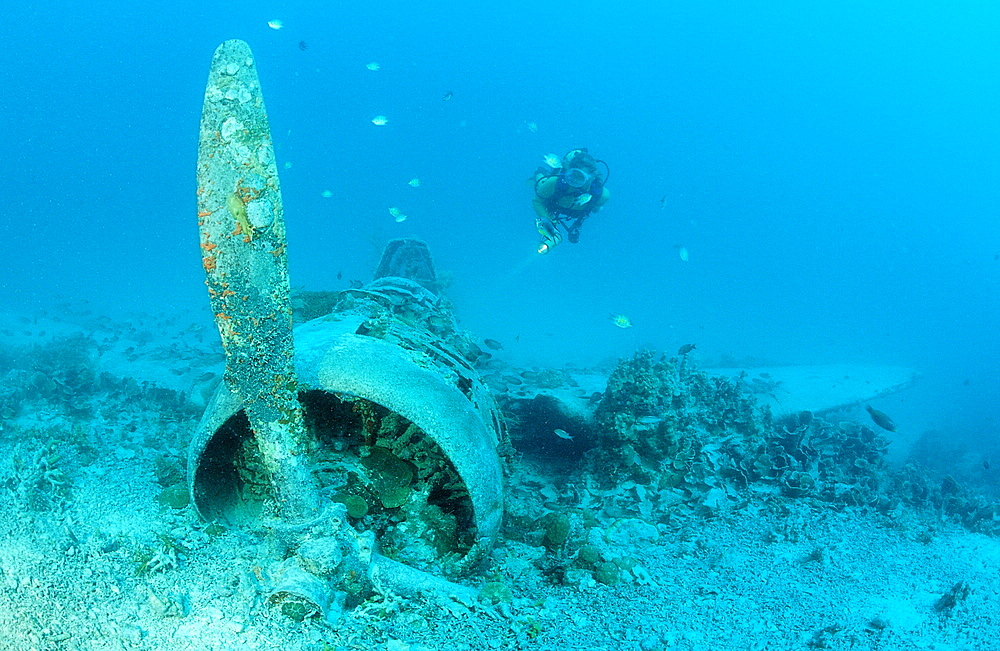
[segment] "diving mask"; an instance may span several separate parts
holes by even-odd
[[[571,168],[564,171],[563,178],[567,185],[577,189],[588,188],[593,178],[592,175],[579,168]]]

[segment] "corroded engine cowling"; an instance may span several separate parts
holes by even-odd
[[[351,524],[360,531],[374,531],[381,555],[426,572],[452,574],[465,570],[492,546],[502,520],[503,478],[498,448],[506,442],[506,430],[494,400],[473,366],[477,348],[456,330],[447,304],[421,284],[403,277],[385,276],[362,288],[341,292],[333,313],[296,326],[294,332],[297,390],[316,447],[306,453],[323,501],[344,503]],[[223,383],[209,405],[194,437],[189,457],[189,482],[194,504],[202,518],[250,524],[275,498],[241,402]]]

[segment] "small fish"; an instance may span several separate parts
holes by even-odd
[[[526,122],[526,125],[529,131],[533,133],[537,133],[538,129],[538,127],[537,123],[533,122]]]
[[[641,425],[648,426],[656,425],[662,422],[662,418],[657,417],[653,416],[645,416],[638,418],[636,422]]]
[[[678,251],[679,258],[684,262],[689,262],[689,254],[688,250],[684,247],[680,247]]]
[[[982,464],[984,469],[987,470],[991,469],[990,468],[990,462],[987,460],[983,460]]]
[[[376,71],[380,70],[380,65],[376,62],[371,62],[365,65],[366,68],[371,71]]]
[[[555,169],[561,168],[561,159],[557,155],[553,154],[546,154],[543,158],[544,162],[549,166]]]
[[[281,30],[284,26],[283,21],[279,19],[272,19],[267,22],[267,26],[275,30]]]
[[[303,40],[298,42],[298,48],[302,51],[306,51],[308,48],[308,44]]]
[[[614,325],[620,328],[628,328],[632,326],[632,323],[628,317],[622,314],[613,314],[610,318]]]
[[[893,421],[888,415],[881,411],[873,408],[869,405],[866,405],[866,409],[870,415],[873,422],[881,428],[891,432],[895,432],[897,428]]]
[[[685,344],[679,348],[677,354],[680,355],[686,355],[691,352],[696,348],[696,344]]]
[[[321,196],[325,198],[330,198],[333,196],[333,192],[329,190],[325,190],[321,192]]]
[[[661,210],[665,210],[667,201],[667,195],[664,195],[661,199],[660,204],[660,208]]]
[[[503,345],[499,341],[492,339],[484,339],[483,342],[488,348],[495,350],[503,350]]]
[[[555,226],[551,221],[546,219],[536,218],[535,225],[538,232],[542,237],[551,240],[555,240],[559,237]]]
[[[573,440],[574,437],[564,430],[556,428],[558,429],[554,429],[553,433],[560,438],[567,440]]]
[[[419,178],[414,177],[409,182],[408,180],[408,185],[414,188],[420,187],[421,183],[421,182]]]
[[[397,223],[403,222],[407,219],[407,215],[401,212],[398,208],[394,207],[390,207],[389,210],[390,215],[392,215]]]
[[[453,93],[449,91],[444,94],[442,98],[443,101],[449,101],[453,98],[454,94]]]
[[[382,126],[387,125],[389,121],[387,117],[382,115],[376,115],[371,121],[374,125],[378,126]]]
[[[364,284],[361,280],[353,279],[349,281],[350,288],[354,289],[358,289],[362,288]]]
[[[337,280],[341,280],[343,277],[343,272],[339,270],[336,276]]]
[[[283,165],[284,169],[291,169],[293,165],[293,163],[289,161],[286,161]]]

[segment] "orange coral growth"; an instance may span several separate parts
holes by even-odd
[[[198,217],[206,217],[211,215],[213,211],[198,211]]]
[[[217,248],[217,245],[211,242],[206,241],[200,245],[205,251],[211,251],[216,248]]]
[[[245,204],[255,200],[262,194],[262,190],[250,187],[244,187],[237,184],[234,194],[238,198]],[[242,177],[239,182],[242,182]]]
[[[217,269],[217,262],[215,256],[208,256],[203,258],[203,266],[206,272],[207,272]]]

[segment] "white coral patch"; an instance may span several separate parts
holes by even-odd
[[[268,169],[274,162],[273,151],[271,147],[267,145],[262,145],[258,148],[257,157],[259,163],[263,168]]]
[[[220,131],[221,136],[226,140],[230,140],[234,134],[243,130],[244,128],[244,123],[233,117],[228,117],[221,126]]]
[[[235,100],[241,103],[245,103],[251,100],[252,96],[250,92],[246,87],[240,85],[228,89],[225,94],[225,98],[229,100]]]
[[[259,199],[246,204],[247,217],[252,227],[256,230],[269,228],[273,221],[274,217],[273,210],[273,205],[271,201],[264,199]]]

